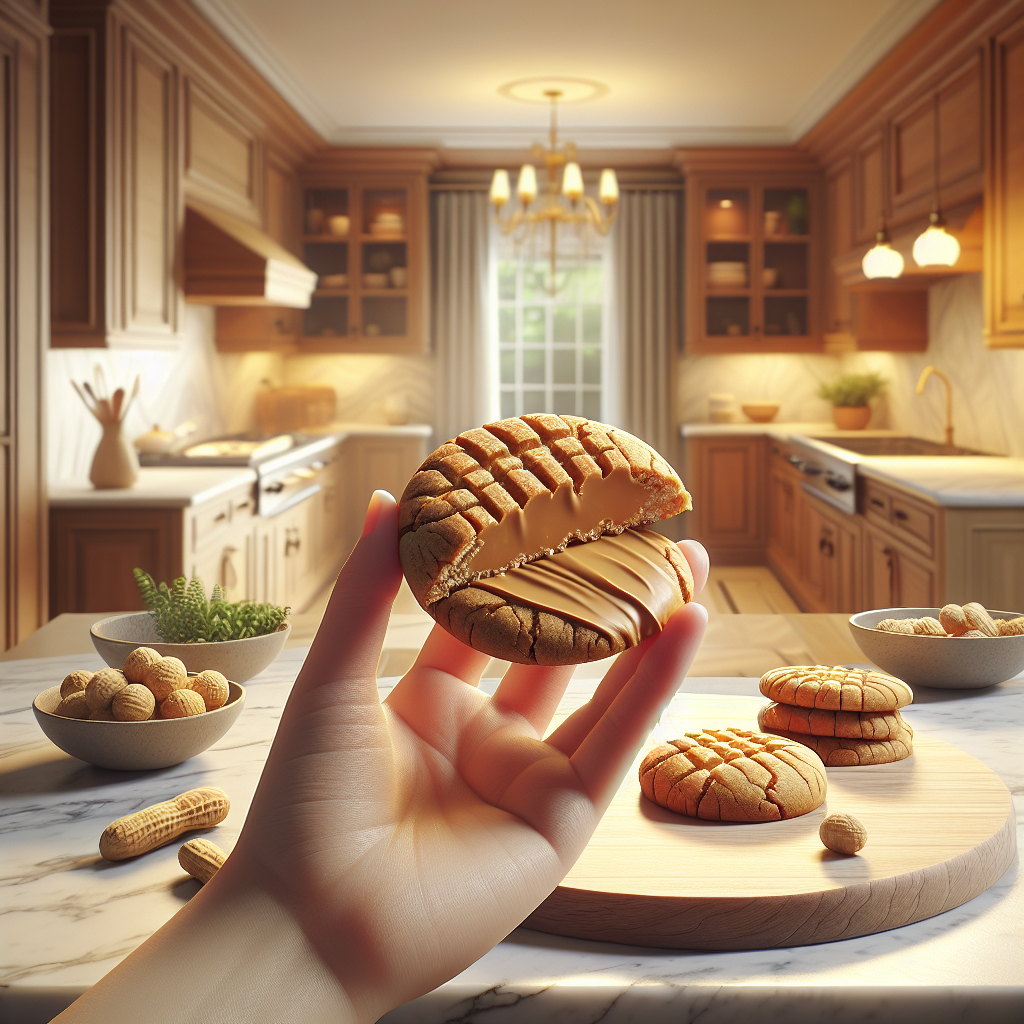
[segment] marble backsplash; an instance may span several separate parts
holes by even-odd
[[[72,391],[69,380],[92,380],[95,365],[101,365],[110,387],[129,386],[137,373],[141,379],[141,392],[125,423],[131,438],[158,424],[166,430],[192,420],[196,438],[255,430],[255,396],[262,382],[328,384],[336,388],[339,420],[384,423],[396,406],[403,407],[409,422],[435,423],[437,404],[434,357],[387,355],[306,355],[286,357],[272,353],[221,354],[213,343],[213,309],[187,306],[183,344],[171,351],[50,350],[48,354],[48,451],[50,480],[86,477],[101,429]],[[840,356],[772,354],[768,355],[684,356],[679,363],[678,420],[693,422],[708,419],[707,395],[712,392],[730,391],[739,399],[756,398],[780,400],[779,421],[818,421],[830,419],[829,406],[816,395],[819,384],[843,372],[877,370],[890,382],[886,396],[877,403],[872,424],[938,440],[943,439],[944,397],[940,383],[930,380],[924,395],[915,397],[914,388],[922,368],[930,363],[947,373],[953,384],[953,412],[958,444],[1024,457],[1024,350],[990,350],[982,342],[981,275],[967,275],[933,286],[929,295],[930,347],[920,354],[863,353]]]
[[[913,392],[920,373],[929,363],[946,373],[952,383],[955,440],[960,445],[1008,455],[1024,456],[1024,350],[987,349],[982,339],[982,308],[981,275],[965,275],[933,286],[929,293],[929,346],[927,352],[907,354],[868,352],[838,356],[782,354],[713,356],[684,356],[679,363],[678,415],[681,422],[707,421],[709,392],[730,392],[741,402],[746,399],[768,399],[780,401],[779,422],[830,420],[830,406],[816,395],[819,384],[844,372],[878,371],[888,382],[887,394],[876,404],[871,426],[892,429],[940,441],[944,438],[945,398],[941,382],[930,380],[922,397]]]

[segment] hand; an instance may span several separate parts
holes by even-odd
[[[663,632],[617,658],[589,702],[542,739],[574,669],[512,666],[491,698],[477,688],[488,659],[435,626],[413,667],[381,704],[374,676],[389,615],[402,578],[396,546],[397,508],[389,493],[377,492],[370,504],[363,535],[339,577],[322,624],[291,694],[239,841],[222,870],[189,905],[207,930],[227,915],[292,934],[289,956],[268,957],[277,967],[249,963],[249,971],[278,970],[280,984],[320,989],[318,1009],[304,1016],[302,1004],[288,1004],[288,1020],[320,1019],[327,987],[330,1006],[350,1010],[350,1019],[369,1021],[452,978],[512,930],[553,890],[579,856],[658,716],[681,682],[703,636],[707,612],[692,602],[673,615]],[[699,592],[707,578],[707,555],[696,542],[682,542]],[[282,1007],[251,1000],[240,1020],[281,1019]]]

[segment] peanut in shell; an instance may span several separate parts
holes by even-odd
[[[62,699],[67,697],[72,693],[84,691],[86,686],[92,677],[94,673],[88,670],[75,670],[66,676],[61,684],[60,691]]]
[[[139,647],[130,652],[123,665],[123,670],[129,683],[144,683],[145,668],[162,660],[161,655],[153,649],[148,647]]]
[[[109,710],[113,698],[116,693],[127,685],[127,681],[122,671],[112,668],[105,668],[93,674],[84,690],[91,712]]]
[[[111,713],[116,721],[146,721],[153,717],[156,706],[155,698],[150,690],[142,684],[136,683],[131,683],[116,694],[111,704]]]
[[[178,658],[168,657],[147,665],[144,671],[142,681],[152,692],[158,704],[162,702],[172,691],[188,688],[188,674],[185,665]]]

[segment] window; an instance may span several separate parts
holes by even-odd
[[[603,247],[592,243],[578,256],[560,251],[555,295],[549,294],[550,261],[543,255],[516,253],[513,241],[503,237],[499,240],[496,263],[498,376],[500,416],[505,418],[526,413],[553,412],[603,419],[606,415],[603,386],[607,377],[606,359],[608,314]],[[531,248],[528,241],[521,249]]]

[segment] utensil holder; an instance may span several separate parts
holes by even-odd
[[[132,487],[139,475],[139,462],[136,450],[124,435],[120,422],[112,422],[103,425],[102,436],[93,458],[90,473],[90,480],[96,489],[122,489]]]

